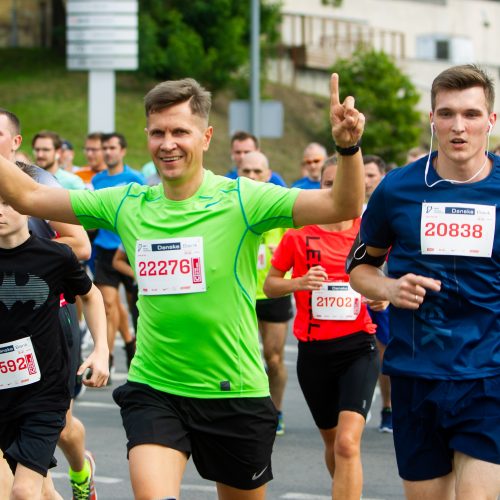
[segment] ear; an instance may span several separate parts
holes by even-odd
[[[203,151],[207,151],[209,148],[212,136],[213,136],[213,128],[214,127],[210,126],[205,129],[205,130],[203,134],[204,138],[203,143]]]
[[[14,136],[12,140],[12,151],[15,152],[19,149],[22,143],[22,136],[19,134],[18,134]]]

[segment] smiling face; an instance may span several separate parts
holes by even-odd
[[[161,179],[168,184],[181,185],[190,181],[197,175],[201,175],[203,167],[203,153],[208,150],[213,131],[212,127],[208,127],[205,119],[192,113],[188,101],[171,106],[150,114],[148,118],[146,131],[149,151],[154,162]]]
[[[434,111],[430,114],[431,122],[433,121],[435,133],[438,142],[439,164],[444,165],[477,168],[484,160],[484,155],[486,148],[489,124],[495,125],[496,117],[495,113],[489,113],[483,87],[476,86],[462,90],[441,90],[436,95]]]

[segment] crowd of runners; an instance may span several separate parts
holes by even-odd
[[[287,379],[284,350],[289,324],[298,344],[297,374],[303,397],[324,444],[325,469],[332,478],[331,496],[337,500],[360,499],[363,489],[361,441],[377,381],[382,400],[379,430],[393,435],[398,469],[408,500],[461,499],[495,500],[500,494],[500,240],[499,236],[500,148],[490,147],[490,136],[496,123],[493,81],[476,65],[451,66],[434,79],[431,90],[429,150],[417,147],[408,152],[407,165],[397,167],[360,148],[366,119],[352,96],[340,100],[338,74],[331,75],[330,116],[334,155],[318,142],[306,145],[296,182],[289,189],[252,134],[240,130],[231,137],[232,168],[223,177],[202,166],[214,132],[209,120],[211,96],[198,82],[189,78],[159,83],[144,96],[147,144],[152,161],[140,173],[126,164],[127,140],[121,133],[89,133],[85,141],[85,167],[75,167],[73,145],[53,131],[39,131],[31,141],[33,158],[18,154],[23,140],[18,116],[0,108],[0,424],[0,499],[60,499],[50,475],[57,445],[68,462],[73,499],[95,499],[95,457],[86,448],[86,429],[73,412],[73,402],[86,388],[110,385],[115,367],[115,339],[119,332],[126,350],[128,380],[112,391],[125,428],[131,485],[136,500],[179,499],[183,473],[190,457],[201,477],[215,482],[221,500],[265,499],[267,483],[273,478],[271,459],[274,440],[286,432],[283,400]],[[82,340],[93,344],[89,357],[82,359]]]

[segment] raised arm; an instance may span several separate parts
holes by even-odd
[[[0,196],[17,211],[23,214],[35,216],[41,219],[53,220],[75,224],[79,223],[72,209],[68,190],[57,187],[52,187],[43,185],[36,182],[30,177],[19,169],[16,165],[0,155]]]
[[[331,98],[330,105],[330,119],[332,130],[332,136],[339,150],[338,155],[338,167],[335,182],[331,190],[303,190],[299,195],[295,203],[293,213],[295,225],[323,224],[338,222],[355,218],[361,215],[365,192],[364,179],[364,169],[361,152],[359,148],[354,154],[347,154],[355,150],[364,130],[365,118],[355,107],[354,97],[348,96],[341,104],[339,96],[339,78],[338,74],[332,74],[330,85]]]

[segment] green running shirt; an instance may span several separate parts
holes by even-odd
[[[158,390],[182,396],[201,398],[259,397],[269,396],[268,380],[264,369],[259,348],[255,303],[258,247],[263,233],[277,227],[293,227],[292,209],[300,190],[283,188],[269,183],[258,183],[245,178],[229,179],[205,170],[202,185],[190,199],[175,201],[165,198],[162,185],[144,186],[136,184],[93,191],[70,191],[71,201],[74,212],[85,228],[102,228],[114,231],[120,236],[132,266],[136,270],[136,241],[202,237],[206,292],[159,295],[138,295],[139,317],[136,352],[127,380],[146,384]]]

